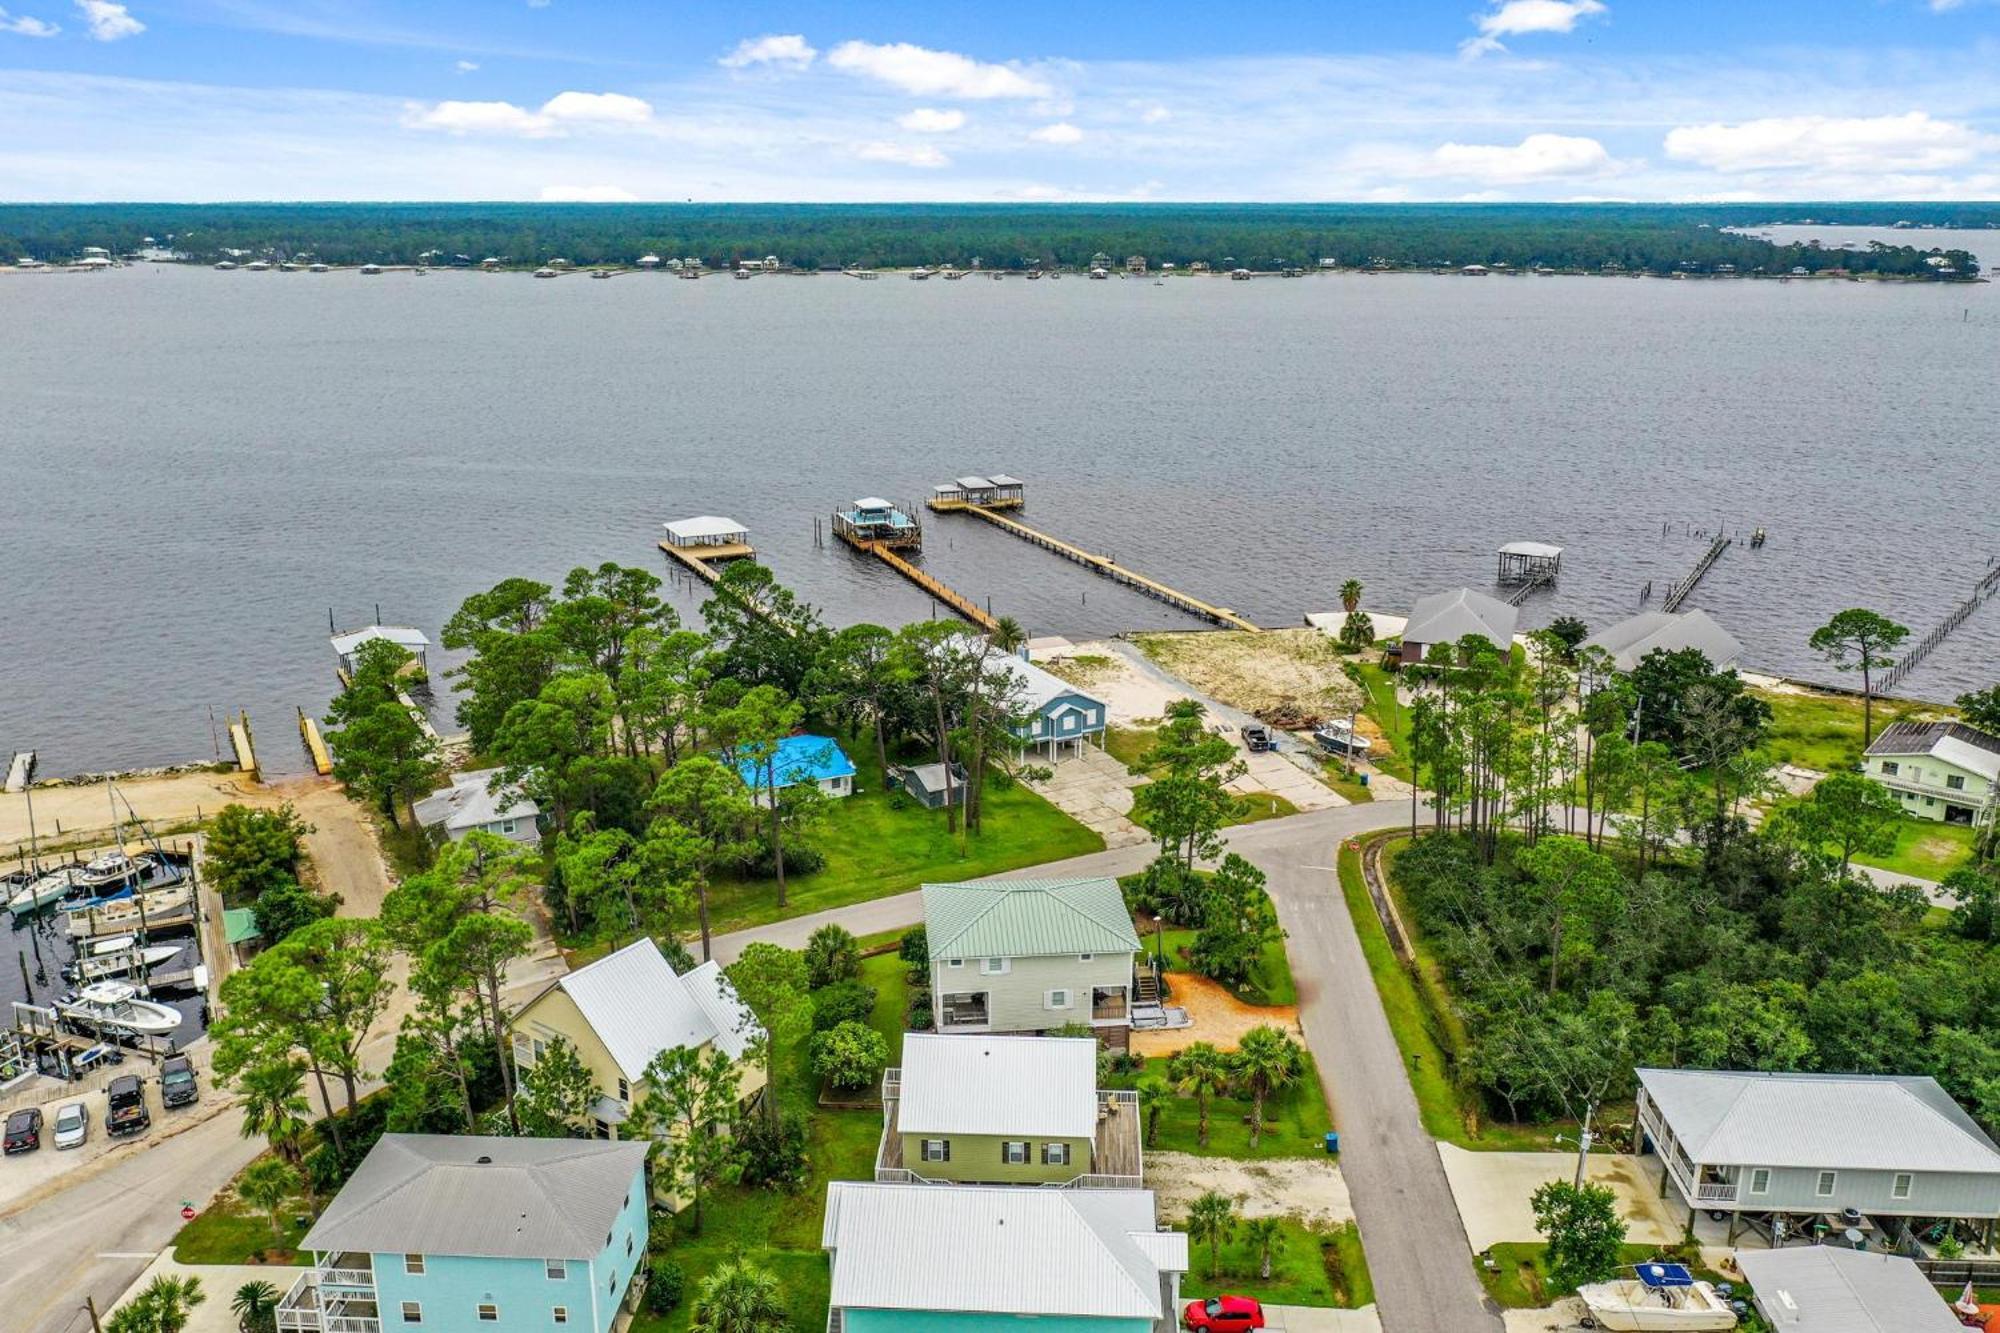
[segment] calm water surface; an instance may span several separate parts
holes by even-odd
[[[905,621],[931,613],[925,595],[849,551],[813,547],[813,518],[867,492],[914,500],[956,473],[1003,471],[1028,479],[1031,522],[1273,626],[1333,607],[1343,578],[1362,579],[1368,607],[1400,614],[1421,593],[1490,582],[1496,545],[1525,537],[1567,547],[1561,590],[1529,599],[1525,624],[1569,612],[1605,624],[1683,573],[1706,543],[1695,531],[1769,529],[1768,546],[1728,552],[1694,598],[1744,639],[1754,668],[1832,678],[1803,640],[1834,609],[1873,605],[1923,631],[2000,553],[2000,300],[1993,287],[1547,278],[1317,277],[1301,281],[858,282],[837,277],[681,282],[656,274],[535,281],[522,275],[234,273],[159,266],[97,274],[0,275],[0,749],[37,747],[47,774],[209,757],[209,710],[249,709],[269,768],[298,770],[293,708],[320,713],[334,684],[325,626],[384,618],[436,630],[465,595],[516,573],[556,582],[570,566],[612,559],[662,569],[659,523],[699,512],[738,517],[776,573],[834,620]],[[1195,622],[961,516],[931,518],[926,567],[1040,634],[1090,635]],[[1994,680],[2000,605],[1975,616],[1905,687],[1938,698]]]

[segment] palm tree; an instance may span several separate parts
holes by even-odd
[[[262,1133],[273,1150],[288,1164],[297,1169],[302,1166],[311,1108],[303,1093],[304,1066],[295,1060],[272,1060],[249,1067],[235,1081],[243,1102],[242,1137],[249,1138]]]
[[[1219,1275],[1219,1246],[1235,1232],[1235,1216],[1230,1198],[1210,1189],[1193,1201],[1189,1209],[1186,1226],[1190,1239],[1208,1246],[1211,1258],[1210,1272],[1211,1280]]]
[[[1250,1146],[1253,1151],[1258,1147],[1264,1122],[1264,1107],[1268,1096],[1297,1082],[1303,1071],[1302,1051],[1298,1043],[1287,1034],[1269,1025],[1261,1025],[1245,1033],[1240,1040],[1233,1062],[1237,1077],[1250,1093],[1253,1105],[1251,1121]]]
[[[1027,636],[1024,628],[1016,618],[1009,616],[1001,616],[996,619],[994,628],[988,634],[988,645],[996,651],[1011,654],[1017,653],[1027,642]]]
[[[236,1192],[245,1203],[267,1213],[271,1224],[274,1245],[283,1238],[279,1213],[284,1203],[298,1191],[300,1173],[279,1158],[262,1158],[244,1170],[236,1185]]]
[[[692,1308],[692,1328],[700,1333],[788,1333],[788,1309],[776,1276],[744,1260],[723,1264],[704,1280]]]
[[[1167,1080],[1158,1076],[1148,1076],[1138,1080],[1136,1086],[1139,1108],[1144,1118],[1144,1144],[1149,1148],[1155,1146],[1161,1116],[1173,1095],[1173,1090]]]
[[[105,1333],[181,1333],[190,1321],[193,1309],[206,1301],[199,1277],[174,1277],[162,1275],[155,1278],[134,1297],[116,1310],[104,1322]]]
[[[1357,609],[1363,590],[1362,585],[1358,579],[1349,578],[1342,583],[1339,590],[1339,595],[1344,611],[1351,613]]]
[[[1264,1281],[1271,1278],[1273,1255],[1284,1250],[1287,1239],[1281,1218],[1267,1216],[1247,1219],[1243,1228],[1245,1239],[1258,1250],[1260,1257],[1259,1275]]]
[[[246,1283],[238,1288],[232,1299],[230,1309],[237,1317],[239,1330],[243,1333],[272,1333],[275,1329],[275,1312],[281,1295],[273,1284],[262,1280]]]
[[[1232,1070],[1228,1057],[1210,1042],[1195,1042],[1171,1059],[1168,1071],[1176,1091],[1195,1096],[1198,1107],[1198,1141],[1205,1148],[1209,1142],[1209,1098],[1226,1092],[1232,1084]]]

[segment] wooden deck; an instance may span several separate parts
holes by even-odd
[[[1004,531],[1082,565],[1104,576],[1215,624],[1254,633],[1261,633],[1262,629],[1227,608],[1217,607],[1123,566],[1108,557],[1088,551],[1001,514],[986,506],[963,504],[958,507],[964,512],[976,515]]]
[[[977,603],[911,563],[894,550],[878,542],[861,540],[841,531],[840,538],[858,551],[875,556],[888,566],[971,623],[990,632],[997,627],[997,620]]]
[[[662,539],[657,544],[661,550],[691,572],[712,584],[719,576],[718,564],[737,559],[754,559],[756,553],[754,547],[747,543],[731,543],[688,547],[678,546]]]
[[[331,774],[333,767],[329,752],[314,720],[300,709],[298,717],[302,740],[317,774],[323,776]]]

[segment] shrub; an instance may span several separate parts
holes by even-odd
[[[680,1265],[665,1257],[656,1257],[651,1261],[649,1281],[645,1299],[650,1312],[659,1315],[669,1314],[681,1304],[684,1295],[685,1274]]]
[[[926,926],[919,924],[908,930],[900,939],[898,951],[899,957],[914,970],[928,970],[929,958]]]
[[[933,1013],[927,1001],[920,1005],[913,1003],[907,1017],[907,1030],[920,1032],[929,1031],[933,1025]]]
[[[818,849],[806,844],[788,842],[783,850],[787,876],[809,876],[824,869],[825,857]],[[776,858],[768,845],[759,844],[743,862],[744,873],[750,878],[759,879],[776,878]]]
[[[848,1021],[866,1023],[872,1014],[877,996],[875,988],[857,980],[843,980],[814,991],[811,997],[813,1010],[812,1023],[814,1032],[826,1031]]]
[[[853,934],[840,925],[830,923],[813,932],[804,949],[809,988],[815,990],[858,977],[860,970],[860,950]]]
[[[882,1034],[860,1022],[846,1021],[827,1031],[818,1033],[811,1039],[811,1057],[813,1070],[837,1090],[852,1091],[867,1087],[879,1076],[887,1060],[887,1043]]]
[[[741,1182],[746,1185],[776,1188],[791,1191],[803,1186],[807,1176],[806,1148],[808,1135],[805,1117],[798,1112],[786,1112],[778,1116],[750,1115],[735,1132],[742,1153]]]

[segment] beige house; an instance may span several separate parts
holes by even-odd
[[[1074,1024],[1090,1026],[1100,1038],[1123,1047],[1130,1032],[1135,956],[1141,946],[1116,880],[1099,877],[1067,880],[1026,880],[924,885],[922,889],[936,1030],[941,1033],[1040,1033]]]
[[[1992,822],[2000,805],[2000,739],[1958,722],[1897,722],[1884,728],[1865,752],[1863,772],[1895,794],[1906,814],[1934,821],[1979,826]]]
[[[741,1104],[747,1108],[760,1094],[766,1082],[760,1063],[743,1057],[761,1031],[749,1009],[741,1003],[717,963],[711,961],[677,975],[651,938],[642,939],[555,981],[516,1012],[509,1023],[515,1067],[531,1071],[556,1038],[569,1042],[591,1073],[599,1093],[591,1109],[590,1124],[580,1127],[595,1137],[616,1139],[646,1090],[645,1071],[659,1053],[673,1048],[719,1049],[737,1062]]]

